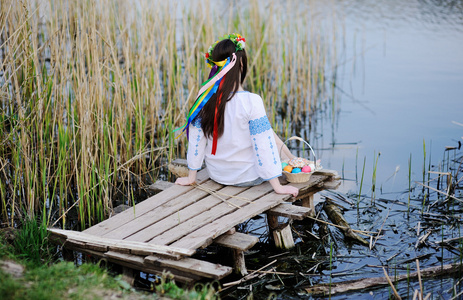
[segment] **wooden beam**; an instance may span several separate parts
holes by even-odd
[[[150,226],[126,239],[131,240],[135,239],[139,240],[149,240],[148,243],[161,244],[167,245],[171,243],[206,224],[220,216],[217,210],[219,206],[224,206],[232,210],[237,208],[233,207],[230,207],[217,197],[213,195],[209,195],[192,204],[181,209],[182,210],[173,211],[170,216]],[[245,190],[247,188],[231,186],[227,186],[219,190],[219,192],[229,196],[223,196],[224,199],[239,194]],[[153,232],[160,233],[153,237]],[[198,192],[204,192],[203,190],[197,189]],[[188,201],[187,199],[183,199],[183,202]],[[229,199],[229,203],[234,200]],[[241,202],[247,203],[242,200]]]
[[[201,277],[193,274],[189,274],[185,272],[180,272],[176,270],[162,268],[158,268],[148,265],[144,263],[144,257],[128,254],[118,253],[113,251],[109,251],[104,253],[104,257],[109,261],[116,264],[120,265],[124,267],[135,269],[141,271],[145,273],[154,274],[162,276],[166,271],[171,273],[176,281],[189,284],[201,279]]]
[[[170,163],[175,164],[177,164],[178,165],[187,167],[188,165],[188,163],[186,159],[177,158],[175,159]]]
[[[336,171],[330,170],[321,170],[314,173],[311,177],[309,182],[303,183],[290,183],[299,188],[299,194],[295,200],[298,200],[304,198],[308,195],[310,195],[327,188],[331,189],[335,188],[331,182],[339,182],[340,178]],[[323,186],[329,182],[330,187],[325,187]]]
[[[270,230],[271,231],[277,228],[278,228],[279,224],[278,217],[277,215],[267,213],[267,224]]]
[[[149,241],[158,244],[171,244],[183,238],[189,239],[196,236],[196,231],[208,225],[215,220],[232,212],[240,211],[240,215],[246,216],[248,207],[253,206],[264,195],[270,193],[273,189],[268,182],[251,188],[245,187],[226,186],[221,191],[221,199],[214,195],[209,196],[181,211],[174,215],[175,219],[166,219],[158,224],[167,230],[165,232]],[[194,245],[186,248],[196,249],[200,247],[204,247],[211,243],[213,239],[219,236],[210,236],[210,231],[207,229],[205,241],[198,246]],[[240,222],[234,222],[234,224],[218,224],[218,228],[228,227],[221,234],[229,230]],[[285,197],[289,195],[277,195],[280,197]]]
[[[104,237],[116,239],[125,239],[131,241],[146,242],[154,237],[163,233],[166,229],[161,225],[170,222],[171,225],[167,225],[167,228],[172,228],[172,220],[174,225],[179,223],[179,218],[184,219],[182,212],[191,212],[198,202],[202,202],[204,198],[209,196],[208,192],[198,189],[194,189],[186,193],[161,205],[139,217],[126,223],[123,227],[118,228],[118,230],[113,230],[103,235]],[[206,187],[211,190],[215,191],[222,188],[222,185],[210,180],[202,184]],[[175,186],[173,190],[177,189],[180,186]]]
[[[217,279],[221,279],[228,275],[232,272],[232,268],[230,267],[212,263],[209,262],[191,258],[185,258],[178,260],[165,259],[158,256],[151,255],[151,256],[146,256],[144,262],[146,265],[168,269],[172,269],[189,273],[203,277]]]
[[[307,196],[306,197],[301,199],[301,203],[302,207],[305,207],[311,209],[312,212],[315,212],[314,200],[314,196],[315,195],[311,194]]]
[[[249,249],[255,245],[259,240],[257,237],[242,233],[238,232],[233,233],[235,234],[224,234],[214,240],[213,242],[218,245],[238,250],[245,251]]]
[[[282,249],[290,249],[294,247],[295,245],[294,240],[292,235],[291,226],[288,224],[284,224],[277,229],[272,231],[273,236],[275,244],[276,247]]]
[[[245,263],[244,252],[240,250],[234,249],[233,251],[234,267],[235,273],[240,274],[238,275],[244,276],[248,275],[248,272]]]
[[[146,255],[157,254],[172,257],[170,258],[178,259],[184,256],[190,256],[194,254],[195,250],[162,245],[149,244],[138,242],[132,242],[121,240],[116,240],[95,236],[80,232],[65,230],[51,228],[47,230],[53,235],[57,235],[62,237],[66,237],[68,242],[75,244],[81,243],[83,248],[94,248],[96,244],[102,247],[107,247],[108,250],[112,250],[118,252],[124,252],[128,253],[132,250],[138,254],[142,254]],[[91,245],[91,247],[87,247],[87,242]]]
[[[157,180],[156,182],[146,187],[148,189],[155,192],[158,192],[166,190],[174,185],[174,183],[166,181],[161,180]]]
[[[204,247],[208,245],[208,241],[216,238],[235,226],[235,225],[243,222],[269,209],[274,207],[292,197],[293,196],[277,194],[272,192],[257,199],[240,209],[234,210],[232,212],[220,213],[220,217],[206,224],[203,224],[202,227],[191,233],[188,237],[182,238],[170,245],[183,248],[196,249],[200,247]],[[262,188],[271,186],[267,183],[254,187],[255,188]],[[226,208],[227,204],[222,204],[221,208]],[[238,199],[230,199],[230,202],[240,200]]]
[[[312,209],[311,208],[294,205],[292,204],[283,203],[267,211],[268,214],[272,215],[281,216],[293,219],[301,220],[310,215],[312,211]]]
[[[194,189],[194,186],[176,186],[176,189],[168,189],[157,194],[137,204],[135,208],[128,209],[89,228],[83,231],[86,233],[101,236],[113,231],[131,221],[151,211],[157,207],[181,196]],[[196,183],[200,184],[208,180],[209,178],[207,170],[202,170],[198,173]]]

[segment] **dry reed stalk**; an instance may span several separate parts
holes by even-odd
[[[251,279],[254,278],[255,278],[256,274],[264,269],[277,262],[277,260],[273,260],[273,261],[262,267],[257,270],[253,271],[239,280],[237,281],[225,283],[223,286],[224,286],[224,290],[230,287],[234,286]]]
[[[400,300],[401,298],[394,286],[391,280],[384,267],[382,268],[385,276],[394,294],[395,298]]]
[[[264,7],[256,0],[238,9],[230,9],[227,15],[221,15],[210,0],[203,4],[204,9],[184,3],[140,1],[135,5],[129,1],[56,1],[23,0],[9,1],[0,7],[0,41],[2,50],[0,88],[0,95],[7,95],[7,100],[0,103],[2,120],[10,121],[10,128],[1,132],[0,154],[5,162],[2,172],[13,178],[1,190],[9,200],[10,215],[2,213],[2,217],[12,224],[16,215],[41,213],[50,219],[55,208],[64,217],[69,208],[77,206],[82,229],[107,217],[115,188],[121,182],[130,190],[130,179],[159,171],[155,164],[160,158],[181,156],[185,154],[186,137],[173,140],[171,130],[181,125],[200,83],[207,77],[202,54],[217,37],[227,32],[241,32],[247,39],[251,67],[247,84],[252,91],[264,96],[264,101],[272,107],[272,124],[281,126],[275,131],[292,130],[291,124],[278,120],[277,109],[285,105],[282,99],[289,99],[288,115],[296,119],[301,110],[315,108],[324,88],[320,86],[324,72],[325,55],[323,42],[307,17],[295,21],[288,17],[295,2]],[[290,37],[294,29],[302,36],[297,40]],[[147,148],[160,150],[141,155]],[[272,9],[282,12],[274,16]],[[303,27],[311,27],[304,35]],[[282,40],[271,37],[286,36]],[[183,16],[180,20],[177,11]]]
[[[349,228],[335,224],[328,222],[322,220],[314,217],[307,216],[305,217],[313,220],[319,222],[336,227],[342,229],[349,229]],[[357,230],[350,228],[352,231],[366,236],[372,238],[374,237],[369,234],[375,234],[378,232],[373,232],[367,231]]]
[[[463,200],[457,198],[453,196],[434,188],[427,185],[423,184],[419,182],[414,182],[419,184],[426,188],[428,188],[434,191],[444,195],[448,197],[449,198],[451,198],[460,202],[463,202]],[[433,203],[431,206],[434,205]]]
[[[213,190],[197,184],[192,184],[194,187],[204,191],[210,194],[211,195],[216,197],[221,200],[228,205],[237,208],[242,208],[242,207],[230,202],[226,199],[224,197],[228,198],[232,198],[239,199],[245,201],[249,203],[253,202],[248,199],[243,197],[232,195],[227,194],[222,192]]]

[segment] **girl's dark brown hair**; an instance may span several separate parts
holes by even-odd
[[[216,62],[226,60],[229,56],[232,60],[232,53],[236,54],[237,59],[235,64],[222,79],[223,83],[222,87],[214,94],[200,111],[199,116],[201,119],[201,126],[206,137],[213,137],[214,124],[215,108],[220,94],[221,100],[217,110],[218,138],[224,133],[224,113],[226,104],[234,95],[238,90],[241,82],[242,85],[247,73],[247,58],[245,50],[235,51],[235,45],[230,39],[225,39],[217,43],[212,52],[212,60]]]

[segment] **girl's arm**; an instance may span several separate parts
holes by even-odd
[[[175,182],[175,184],[182,185],[189,185],[193,184],[196,180],[196,176],[197,172],[196,170],[191,170],[190,168],[188,177],[179,177]]]
[[[274,190],[277,194],[290,194],[295,197],[298,195],[299,189],[295,187],[288,185],[282,186],[279,181],[278,178],[273,178],[269,180],[269,181],[272,186]]]
[[[289,160],[295,157],[296,156],[292,154],[288,148],[284,143],[278,136],[274,131],[274,136],[276,144],[277,144],[278,150],[282,159],[285,160]]]
[[[207,141],[201,128],[201,119],[197,116],[189,126],[189,137],[187,155],[187,160],[189,171],[189,175],[186,177],[178,177],[174,184],[183,185],[189,185],[193,184],[196,180],[197,170],[200,170],[203,163]]]

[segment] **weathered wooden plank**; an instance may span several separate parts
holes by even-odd
[[[190,256],[194,254],[195,250],[185,249],[167,246],[125,241],[121,240],[116,240],[94,236],[81,232],[57,229],[47,229],[50,233],[68,237],[67,241],[75,244],[77,242],[84,243],[80,247],[86,248],[85,243],[100,244],[98,245],[109,247],[107,248],[114,251],[123,252],[133,250],[146,255],[154,254],[154,253],[171,257],[177,259],[183,256]]]
[[[182,238],[170,245],[180,247],[195,249],[206,246],[215,238],[229,230],[237,224],[241,223],[285,201],[292,197],[289,195],[282,195],[273,192],[255,200],[253,203],[231,213],[223,216],[203,226],[197,230],[191,233],[186,237]]]
[[[293,219],[301,220],[310,215],[312,210],[311,208],[294,205],[292,204],[283,203],[267,211],[268,214],[277,215],[277,216],[281,216]]]
[[[341,183],[341,181],[337,180],[330,180],[332,181],[328,181],[324,183],[323,188],[326,189],[337,189]]]
[[[321,186],[330,176],[321,174],[315,174],[313,175],[312,175],[309,181],[304,183],[289,183],[292,185],[298,188],[299,188],[299,193],[301,196],[302,195],[314,188]],[[299,199],[299,194],[298,196]]]
[[[132,220],[115,230],[110,231],[101,236],[116,239],[125,239],[131,237],[126,240],[144,242],[157,235],[162,233],[162,228],[156,225],[152,226],[154,224],[173,214],[175,217],[183,208],[187,207],[186,210],[190,210],[190,206],[193,206],[196,202],[209,195],[209,193],[196,188],[186,193],[159,206],[134,220]],[[223,186],[211,180],[207,181],[201,185],[212,190],[218,190]],[[145,237],[147,233],[149,235]]]
[[[301,189],[299,194],[296,199],[297,200],[301,199],[314,194],[323,190],[330,189],[335,189],[342,183],[337,179],[335,179],[332,177],[319,176],[319,177],[315,183],[308,187]]]
[[[86,249],[86,243],[81,241],[71,239],[67,239],[63,244],[63,247],[74,249],[75,248],[79,248]]]
[[[209,202],[218,204],[214,206],[210,205],[207,209],[202,209],[200,214],[197,214],[188,218],[184,218],[184,221],[171,228],[162,234],[149,241],[149,243],[162,244],[168,245],[183,237],[222,216],[233,211],[237,210],[237,207],[246,207],[253,204],[248,201],[253,201],[270,192],[273,189],[269,183],[265,183],[246,190],[239,194],[236,192],[242,190],[242,188],[229,186],[223,189],[225,194],[234,195],[238,195],[238,197],[232,197],[228,198],[226,204],[214,196],[209,197]],[[242,197],[248,200],[247,202],[240,197]],[[208,243],[212,242],[211,239]],[[235,223],[232,227],[238,223]]]
[[[153,274],[162,275],[163,271],[169,271],[173,275],[175,280],[179,282],[186,283],[192,283],[196,281],[201,279],[201,277],[197,275],[180,271],[173,269],[169,269],[157,267],[152,266],[145,264],[143,256],[139,256],[135,255],[120,253],[112,251],[107,251],[109,252],[104,253],[104,257],[108,260],[119,265],[134,269],[141,271],[145,273]]]
[[[174,240],[188,233],[189,231],[188,225],[184,225],[184,223],[189,221],[196,216],[223,202],[215,196],[210,195],[180,210],[173,212],[170,216],[165,218],[162,220],[127,238],[127,240],[148,241],[146,242],[162,245],[167,245],[172,239]],[[237,195],[246,188],[228,186],[219,190],[218,192],[229,195]],[[227,197],[222,195],[222,197],[226,199]]]
[[[317,171],[312,175],[326,175],[332,177],[337,177],[339,176],[337,171],[336,170],[322,169]]]
[[[209,262],[191,258],[184,258],[180,260],[174,260],[166,259],[156,256],[147,256],[145,259],[145,264],[150,265],[161,267],[169,269],[173,269],[197,275],[203,277],[217,279],[221,279],[228,275],[232,272],[232,268],[230,267],[212,263]]]
[[[234,267],[236,275],[237,274],[241,274],[239,275],[244,276],[248,275],[248,272],[246,267],[245,262],[244,252],[240,250],[234,249],[233,250]]]
[[[291,227],[289,224],[283,224],[283,226],[277,229],[272,231],[272,232],[276,247],[282,249],[290,249],[294,247],[295,246],[294,241],[292,234]]]
[[[130,264],[133,268],[137,268],[144,267],[146,266],[144,262],[144,256],[140,256],[131,254],[120,253],[115,251],[108,251],[104,253],[105,257],[109,258],[122,262],[130,263]]]
[[[176,186],[175,188],[166,190],[155,195],[137,204],[135,209],[133,208],[124,211],[83,231],[86,233],[101,236],[109,232],[114,230],[152,210],[161,205],[186,193],[194,188],[193,186]],[[206,170],[201,170],[197,176],[197,183],[200,184],[204,182],[209,178]]]
[[[104,252],[108,251],[108,247],[105,245],[97,244],[99,243],[86,242],[85,245],[86,248],[92,250],[100,252]]]
[[[175,164],[187,167],[188,165],[188,163],[186,159],[177,158],[175,159],[170,163]]]
[[[213,242],[218,245],[226,247],[243,251],[245,251],[253,247],[259,240],[257,237],[242,233],[238,232],[233,233],[235,234],[224,234],[215,239],[214,240]]]
[[[174,183],[166,181],[161,180],[157,180],[156,182],[146,187],[148,189],[157,192],[163,191],[173,186],[174,184]]]
[[[104,252],[97,251],[88,249],[77,245],[70,245],[72,244],[65,242],[67,243],[63,246],[67,248],[65,249],[69,249],[78,252],[84,253],[99,259],[105,259]]]

